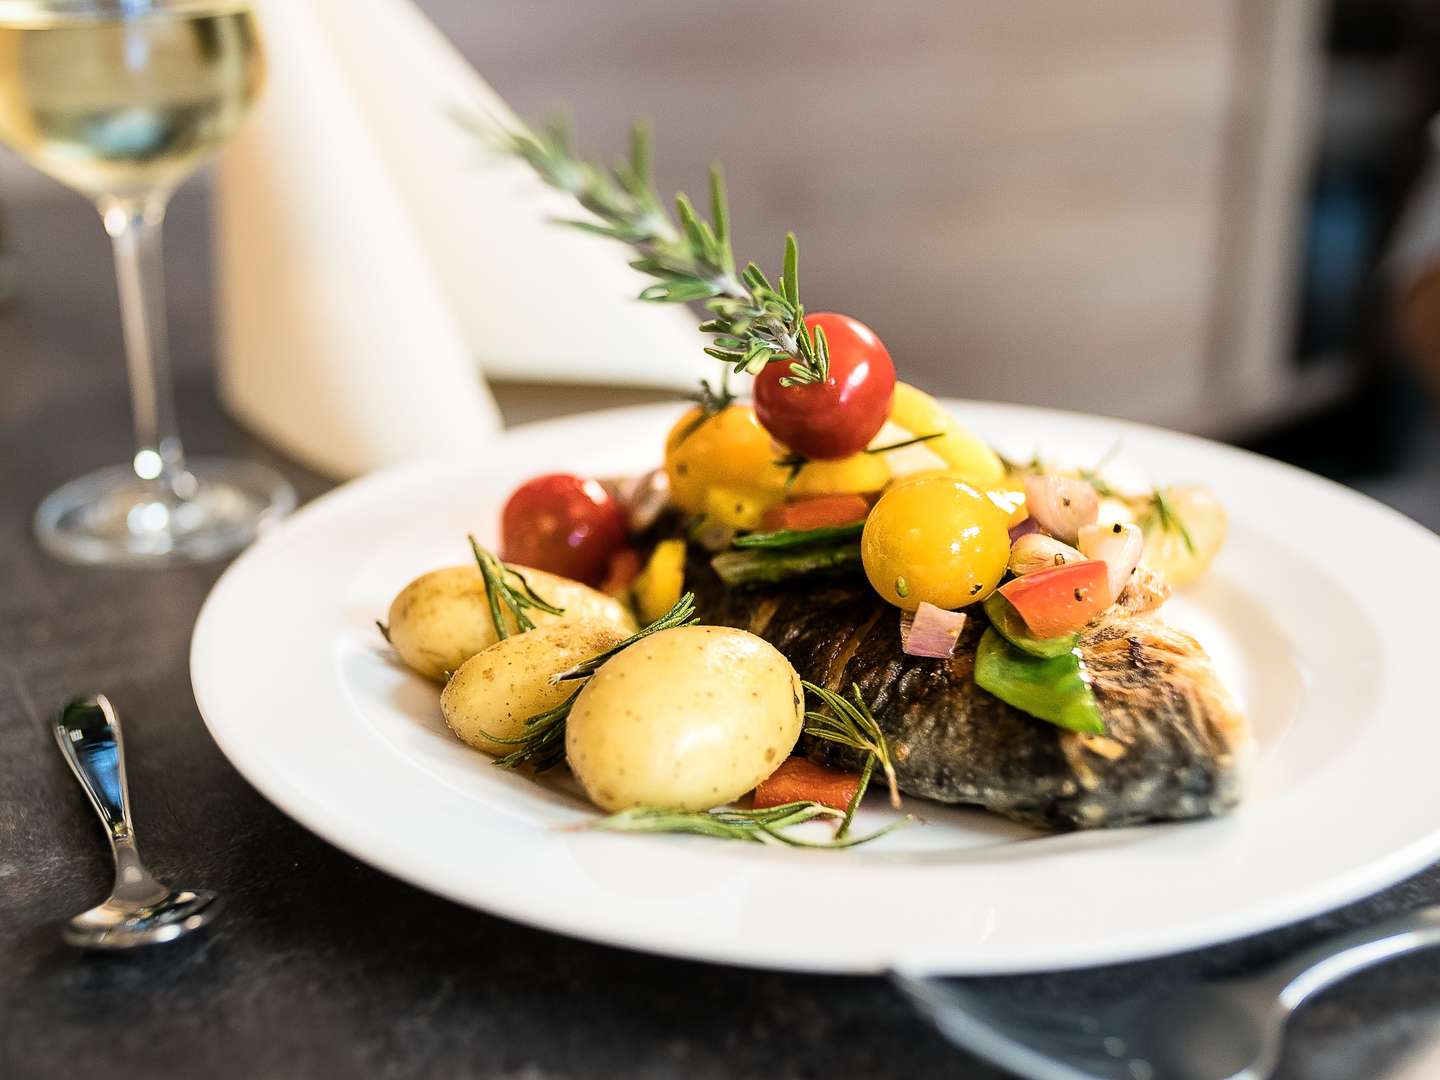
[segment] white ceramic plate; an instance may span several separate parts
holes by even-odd
[[[1440,800],[1434,796],[1440,741],[1433,614],[1440,606],[1440,539],[1398,514],[1315,476],[1219,444],[1117,421],[1019,407],[955,402],[954,411],[1003,450],[1093,462],[1119,441],[1118,468],[1166,482],[1206,482],[1231,513],[1231,539],[1205,582],[1166,607],[1166,618],[1200,638],[1253,725],[1257,742],[1247,800],[1224,820],[1053,836],[1036,834],[979,811],[920,804],[927,822],[847,852],[782,849],[689,837],[622,835],[566,829],[595,813],[562,786],[542,787],[498,769],[451,737],[439,721],[437,689],[397,667],[374,628],[395,593],[421,571],[467,561],[466,531],[492,543],[500,505],[518,481],[541,472],[631,473],[654,466],[676,407],[642,407],[534,425],[503,437],[487,460],[403,467],[348,484],[307,507],[241,557],[216,584],[195,628],[191,661],[196,699],[215,740],[241,773],[279,808],[342,849],[413,884],[489,912],[565,933],[654,952],[774,968],[866,973],[895,965],[952,973],[995,973],[1096,964],[1185,949],[1269,928],[1341,904],[1394,881],[1440,857]],[[861,826],[883,822],[889,811],[872,797]]]

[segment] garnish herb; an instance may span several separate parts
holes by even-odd
[[[797,480],[802,469],[811,462],[800,454],[790,453],[773,461],[774,465],[787,470],[787,475],[782,488],[788,495]]]
[[[732,541],[735,548],[765,549],[784,548],[857,538],[863,533],[864,521],[852,524],[799,530],[782,530],[738,536]]]
[[[1163,532],[1175,531],[1179,533],[1189,553],[1194,556],[1196,550],[1192,535],[1184,521],[1168,498],[1165,488],[1158,486],[1153,490],[1151,510],[1146,516],[1142,527],[1156,523]]]
[[[852,684],[853,701],[824,687],[805,681],[801,685],[819,699],[828,711],[806,711],[804,732],[813,737],[857,749],[866,754],[857,791],[848,806],[837,834],[837,839],[846,835],[876,766],[881,768],[887,780],[891,804],[897,810],[901,805],[893,763],[887,743],[857,684]]]
[[[1122,443],[1117,440],[1091,468],[1079,470],[1079,477],[1089,483],[1100,497],[1118,497],[1118,492],[1105,481],[1102,475],[1103,471],[1120,451]]]
[[[903,599],[909,597],[909,588],[908,583],[903,576],[896,577],[895,588],[896,594]]]
[[[690,625],[699,621],[694,604],[694,592],[687,592],[663,615],[639,631],[603,652],[552,677],[551,682],[556,683],[585,678],[592,674],[609,659],[639,641],[653,634],[665,630]]]
[[[717,165],[710,172],[710,221],[704,220],[684,193],[675,196],[676,223],[667,212],[652,182],[650,131],[644,123],[633,126],[629,158],[608,170],[577,156],[568,122],[555,119],[535,131],[523,126],[502,134],[503,150],[525,161],[545,183],[570,194],[599,221],[571,220],[564,223],[627,244],[638,252],[632,267],[658,280],[640,293],[641,299],[659,302],[702,302],[713,316],[699,328],[714,338],[705,351],[734,371],[756,373],[771,362],[788,361],[784,385],[823,382],[829,375],[829,352],[823,330],[806,328],[798,283],[798,246],[793,234],[787,235],[781,279],[777,289],[753,261],[738,273],[730,241],[729,215],[722,172]]]
[[[917,436],[891,444],[865,449],[864,454],[880,454],[927,442],[942,437],[945,432],[936,432],[928,434]]]
[[[727,408],[737,398],[729,386],[730,368],[723,368],[718,389],[711,388],[710,382],[705,379],[700,379],[700,390],[689,397],[700,407],[700,415],[682,431],[676,441],[677,447],[692,435],[707,421]]]
[[[523,575],[500,562],[494,555],[479,546],[472,534],[467,537],[484,582],[487,602],[498,639],[504,640],[512,633],[504,617],[503,610],[508,610],[515,623],[517,633],[533,629],[535,624],[525,611],[536,610],[555,615],[562,615],[564,610],[548,603],[534,593]],[[510,584],[507,579],[512,577],[518,581],[519,587]]]
[[[784,828],[819,819],[843,818],[847,824],[849,815],[817,802],[804,801],[758,810],[720,808],[707,811],[689,811],[652,807],[641,807],[622,811],[599,820],[588,827],[602,830],[628,832],[688,833],[727,839],[812,848],[846,848],[871,841],[907,823],[908,817],[862,837],[850,837],[844,834],[844,825],[832,839],[821,841],[806,840],[783,833]]]
[[[528,764],[540,773],[561,764],[565,757],[564,742],[566,722],[583,684],[557,706],[526,720],[522,732],[516,737],[503,737],[486,732],[486,737],[495,742],[516,747],[513,751],[495,759],[495,764],[504,768],[514,768]],[[694,610],[694,593],[686,593],[666,614],[616,645],[577,665],[552,677],[554,683],[588,678],[606,661],[629,646],[660,630],[687,625],[699,620]]]

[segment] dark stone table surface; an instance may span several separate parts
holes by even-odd
[[[0,309],[0,931],[0,1078],[468,1076],[532,1080],[575,1077],[706,1078],[995,1077],[1001,1074],[948,1046],[881,979],[799,976],[717,967],[626,952],[511,924],[411,889],[328,846],[267,804],[228,766],[207,734],[192,699],[186,656],[192,623],[220,565],[158,573],[81,569],[55,563],[36,550],[28,517],[44,493],[87,468],[128,458],[129,433],[113,286],[99,223],[77,198],[28,207],[12,221],[23,277],[19,297]],[[229,910],[210,932],[140,955],[82,955],[59,943],[57,922],[101,898],[109,883],[108,855],[96,821],[51,741],[47,721],[62,698],[99,689],[109,694],[125,719],[131,785],[141,846],[160,877],[221,890]],[[1282,1072],[1289,1079],[1440,1075],[1440,1056],[1431,1042],[1440,1009],[1439,951],[1362,975],[1316,1001],[1297,1020]],[[178,199],[171,221],[170,293],[185,434],[193,451],[252,455],[281,465],[308,499],[329,485],[270,454],[220,416],[208,378],[210,323],[203,199],[192,191]],[[1307,924],[1199,953],[1089,972],[1028,977],[1019,982],[1047,993],[1104,994],[1164,984],[1195,974],[1240,972],[1335,930],[1440,898],[1440,869],[1432,869],[1369,900]]]

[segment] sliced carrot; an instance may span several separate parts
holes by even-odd
[[[768,530],[802,530],[845,525],[863,521],[869,512],[869,503],[858,494],[841,494],[792,501],[769,509],[764,514],[763,527]]]
[[[828,768],[798,757],[791,757],[755,789],[753,805],[756,810],[801,801],[813,801],[840,810],[845,810],[854,797],[860,782],[860,775]]]

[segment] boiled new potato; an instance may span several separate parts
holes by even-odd
[[[491,738],[514,739],[523,732],[526,720],[554,708],[577,690],[576,682],[551,683],[551,677],[616,645],[627,635],[613,624],[596,620],[566,620],[537,627],[488,646],[460,665],[441,692],[441,710],[446,723],[455,735],[472,747],[494,755],[508,754],[515,746]]]
[[[440,680],[473,656],[499,639],[493,624],[482,576],[477,566],[469,565],[434,570],[414,580],[396,596],[389,610],[387,632],[391,644],[408,667],[429,678]],[[537,596],[564,611],[560,617],[531,609],[527,614],[537,626],[567,619],[596,619],[613,625],[628,635],[636,629],[632,615],[620,601],[571,579],[517,565]],[[505,617],[511,631],[516,628],[507,610]]]
[[[567,720],[566,752],[571,768],[593,802],[608,812],[644,805],[700,810],[730,802],[754,788],[785,760],[800,735],[803,721],[803,689],[794,668],[770,643],[742,630],[709,626],[689,626],[658,632],[632,645],[602,666],[580,693]]]

